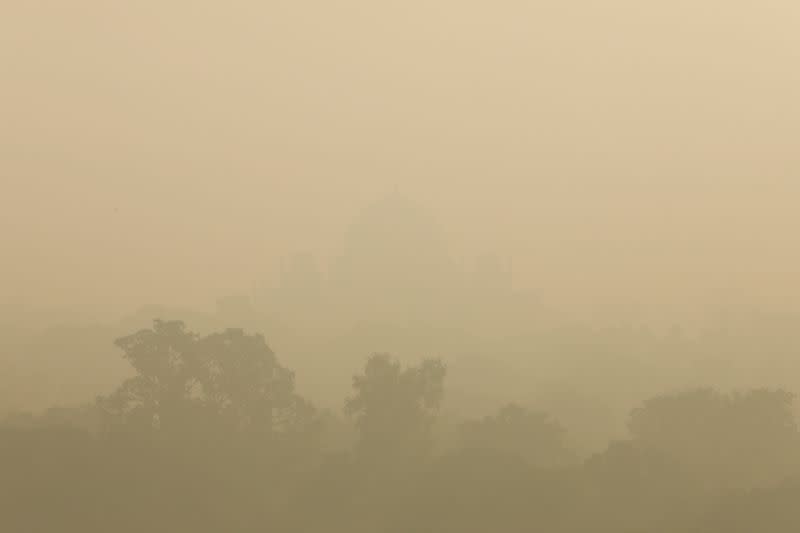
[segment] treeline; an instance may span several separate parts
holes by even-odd
[[[610,443],[603,452],[582,458],[570,447],[568,430],[550,415],[516,404],[505,405],[491,415],[460,420],[444,437],[440,409],[446,390],[447,365],[437,358],[405,366],[388,354],[373,354],[355,376],[341,414],[317,409],[296,391],[293,371],[283,366],[262,337],[233,329],[200,337],[182,323],[158,321],[151,327],[115,341],[135,373],[112,393],[78,409],[51,409],[43,414],[8,417],[0,430],[0,523],[3,531],[24,532],[364,532],[705,532],[800,531],[800,441],[791,392],[763,389],[726,394],[708,388],[680,391],[645,400],[629,414],[629,439]]]

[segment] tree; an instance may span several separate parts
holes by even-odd
[[[279,364],[276,357],[261,335],[246,335],[241,329],[229,329],[221,333],[215,333],[198,340],[197,349],[204,362],[199,378],[206,402],[212,409],[239,429],[248,429],[262,436],[269,436],[274,428],[274,415],[278,412],[284,413],[291,410],[295,402],[293,373]]]
[[[675,394],[660,396],[646,401],[643,406],[633,411],[630,418],[629,427],[636,443],[649,449],[655,450],[675,459],[694,470],[706,481],[733,486],[750,486],[773,482],[786,476],[797,468],[800,439],[792,407],[794,395],[786,391],[761,389],[727,395],[710,389],[698,389]]]
[[[203,363],[196,349],[197,335],[187,330],[182,322],[155,320],[152,329],[145,329],[116,340],[114,344],[124,352],[123,356],[135,370],[136,375],[128,379],[110,396],[99,399],[99,403],[115,422],[123,422],[143,428],[174,428],[187,414],[191,407],[196,407],[192,400],[198,396]]]
[[[365,366],[364,373],[353,378],[354,395],[346,401],[345,412],[355,418],[360,437],[356,448],[363,457],[382,457],[390,461],[422,457],[430,451],[432,425],[443,395],[443,385],[446,369],[439,359],[427,359],[418,365],[402,369],[400,363],[387,354],[372,354]]]
[[[566,445],[566,432],[560,424],[543,413],[531,411],[517,404],[510,404],[503,407],[494,415],[466,422],[460,428],[461,445],[465,448],[494,450],[520,456],[535,466],[555,466],[566,462],[572,457]]]
[[[135,376],[125,381],[119,389],[109,396],[98,401],[113,421],[170,432],[220,425],[234,431],[242,431],[267,439],[276,430],[287,432],[307,426],[313,418],[313,407],[294,393],[294,374],[279,364],[276,357],[260,334],[249,335],[238,329],[230,329],[203,337],[188,331],[183,323],[178,321],[168,322],[156,320],[153,327],[119,339],[114,343],[124,351],[124,358],[130,362],[136,372]]]

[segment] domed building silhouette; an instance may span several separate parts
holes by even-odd
[[[342,254],[335,259],[331,269],[330,282],[335,289],[388,296],[399,296],[411,293],[424,293],[437,292],[451,288],[458,277],[456,269],[448,250],[444,232],[428,212],[398,193],[394,193],[368,207],[358,216],[345,233]]]
[[[495,254],[481,254],[470,272],[462,271],[451,256],[444,230],[429,212],[401,194],[395,192],[368,206],[353,221],[344,233],[340,251],[333,257],[326,274],[317,267],[313,254],[297,253],[282,263],[279,287],[259,291],[255,299],[260,312],[297,330],[318,328],[332,330],[357,324],[431,325],[439,328],[456,327],[474,328],[476,324],[505,321],[508,313],[528,316],[527,310],[518,312],[520,306],[529,307],[529,298],[516,293],[512,288],[510,264]]]

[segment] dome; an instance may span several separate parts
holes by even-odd
[[[453,283],[454,267],[448,251],[444,234],[430,213],[403,196],[395,193],[368,207],[355,219],[345,234],[342,253],[334,267],[333,282],[350,289],[374,291],[420,291],[440,289]]]

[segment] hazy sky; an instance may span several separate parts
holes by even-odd
[[[800,208],[800,4],[794,0],[683,0],[651,3],[633,0],[465,1],[196,1],[5,0],[0,7],[0,299],[37,305],[124,309],[154,302],[207,305],[216,295],[274,277],[276,258],[297,250],[312,250],[324,265],[335,252],[348,221],[364,206],[397,188],[433,211],[450,237],[455,256],[466,258],[486,249],[513,256],[518,285],[537,288],[547,300],[577,307],[656,313],[666,309],[700,310],[726,303],[780,309],[800,308]]]

